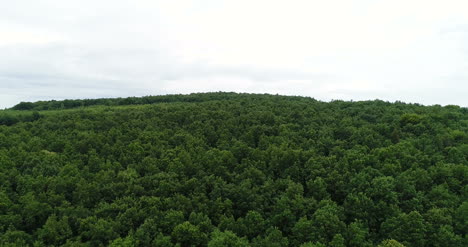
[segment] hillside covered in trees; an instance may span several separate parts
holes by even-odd
[[[18,104],[11,109],[0,111],[0,246],[254,246],[304,246],[409,246],[468,246],[468,109],[456,106],[427,106],[379,101],[350,102],[340,101],[324,102],[302,97],[227,93],[156,96],[137,98],[51,101]]]

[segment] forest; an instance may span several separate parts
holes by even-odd
[[[325,102],[306,97],[215,92],[191,94],[105,99],[23,102],[11,108],[0,111],[0,246],[102,246],[125,247],[150,246],[172,247],[201,246],[341,247],[400,246],[415,247],[468,246],[468,108],[456,106],[424,105],[376,100],[355,102],[337,100]]]

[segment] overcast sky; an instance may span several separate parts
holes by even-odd
[[[390,101],[398,100],[426,104],[453,104],[468,106],[468,0],[342,0],[286,0],[192,0],[188,1],[174,0],[157,1],[153,0],[15,0],[0,2],[0,108],[10,107],[19,102],[56,99],[136,96],[215,91],[228,91],[310,96],[320,100],[342,99],[347,100],[380,99]]]

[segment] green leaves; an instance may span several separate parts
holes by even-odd
[[[15,110],[0,111],[0,246],[195,246],[352,246],[466,246],[468,182],[468,110],[458,107],[426,106],[378,101],[354,102],[334,101],[327,103],[308,98],[227,93],[210,93],[186,95],[153,96],[140,98],[73,100],[27,103],[20,103]]]
[[[389,219],[382,224],[382,235],[390,237],[399,241],[408,246],[420,247],[425,246],[426,241],[425,234],[427,230],[427,227],[422,216],[417,211],[413,211],[408,214],[403,213],[397,217]]]
[[[73,233],[68,221],[68,217],[59,218],[55,215],[50,215],[43,227],[38,230],[38,235],[39,239],[43,241],[45,244],[58,246],[63,244],[71,237]]]
[[[206,234],[200,231],[199,227],[191,224],[191,223],[187,221],[174,227],[174,229],[171,234],[172,238],[178,243],[180,243],[182,247],[189,246],[202,246],[206,245],[207,238]],[[219,245],[214,245],[217,246]]]
[[[232,232],[230,231],[226,231],[222,232],[218,230],[215,230],[212,234],[211,239],[208,243],[207,247],[247,247],[249,246],[249,242],[244,238],[240,238]]]

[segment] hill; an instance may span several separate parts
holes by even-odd
[[[151,96],[140,98],[22,102],[11,109],[0,111],[0,246],[370,246],[468,246],[468,108],[432,106],[376,101],[351,102],[335,101],[327,103],[303,97],[226,93],[208,93],[185,95]]]

